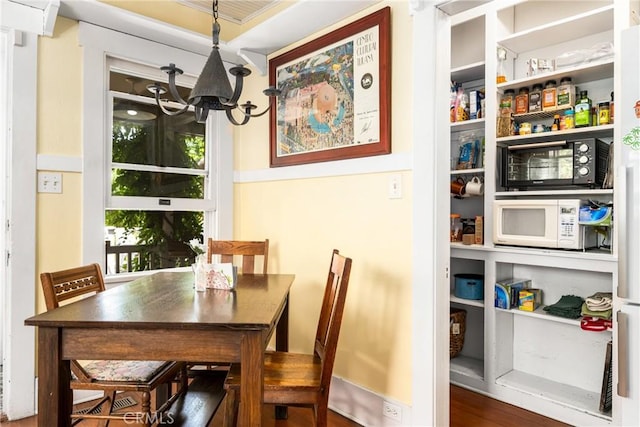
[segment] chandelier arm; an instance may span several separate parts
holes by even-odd
[[[232,97],[228,100],[224,100],[220,97],[220,102],[226,107],[230,107],[232,108],[236,106],[241,95],[243,88],[243,74],[237,74],[236,77],[234,91]]]
[[[267,106],[265,110],[259,113],[253,114],[249,114],[250,117],[259,117],[265,114],[272,108],[274,103],[275,103],[275,97],[270,97],[269,101],[269,105]]]
[[[247,114],[243,112],[243,121],[239,122],[233,117],[232,112],[233,108],[225,108],[226,115],[229,121],[233,124],[237,126],[243,125],[247,123],[251,117],[250,113],[248,116]]]
[[[255,114],[249,114],[249,118],[250,117],[254,118],[259,117],[265,114],[271,109],[271,105],[270,105],[263,111],[259,113]]]
[[[272,108],[275,101],[275,96],[269,96],[269,104],[264,111],[255,114],[251,114],[251,110],[258,108],[249,101],[248,100],[247,104],[240,105],[239,108],[244,115],[248,117],[252,117],[254,118],[259,117],[265,114]],[[243,112],[240,107],[244,108]]]
[[[156,103],[163,113],[170,116],[175,116],[183,113],[186,112],[189,106],[187,105],[186,105],[182,108],[178,110],[172,111],[167,109],[162,105],[161,100],[159,97],[159,94],[156,90],[155,95]]]
[[[206,108],[201,106],[195,106],[195,114],[196,122],[199,123],[206,123],[209,111],[209,109],[207,106]]]
[[[175,82],[175,73],[169,73],[169,90],[175,100],[183,105],[187,106],[188,104],[180,95],[177,89]]]

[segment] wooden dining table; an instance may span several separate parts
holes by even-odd
[[[90,297],[26,319],[24,324],[38,327],[38,423],[39,427],[69,426],[73,400],[69,384],[71,377],[69,360],[87,359],[192,361],[205,362],[240,362],[242,375],[239,425],[250,427],[261,425],[263,396],[263,374],[264,352],[275,330],[276,336],[276,350],[288,351],[288,295],[295,276],[282,274],[252,275],[239,275],[236,289],[230,290],[208,289],[202,292],[195,291],[193,272],[159,272],[110,289]]]

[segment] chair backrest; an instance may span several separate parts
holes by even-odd
[[[45,299],[47,310],[58,308],[61,302],[84,294],[101,292],[105,290],[105,284],[99,264],[95,263],[83,266],[55,272],[49,272],[41,273],[40,277]]]
[[[215,240],[209,237],[207,248],[207,262],[211,263],[213,255],[220,255],[222,263],[233,263],[234,256],[242,256],[242,267],[240,270],[242,274],[255,274],[255,256],[263,256],[263,265],[262,274],[267,274],[269,244],[269,240],[259,241]]]
[[[339,254],[339,251],[334,249],[333,253],[322,304],[314,346],[314,353],[322,360],[321,387],[327,390],[329,389],[343,314],[350,274],[352,260]]]

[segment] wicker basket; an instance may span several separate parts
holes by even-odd
[[[464,340],[466,319],[466,310],[454,308],[450,308],[450,358],[456,357],[462,349],[464,344]]]

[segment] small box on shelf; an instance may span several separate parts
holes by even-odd
[[[483,239],[483,216],[476,216],[475,219],[475,233],[474,237],[475,239],[474,243],[480,245],[484,244]]]
[[[484,91],[475,90],[471,91],[469,96],[470,100],[470,111],[469,115],[471,120],[478,119],[484,117],[483,107],[485,94],[484,95]]]
[[[533,312],[542,304],[542,290],[540,289],[528,288],[530,289],[523,289],[519,291],[518,309]]]
[[[497,282],[495,285],[494,298],[494,306],[498,308],[505,309],[517,308],[519,301],[519,292],[523,289],[527,289],[531,287],[531,279],[506,279]]]

